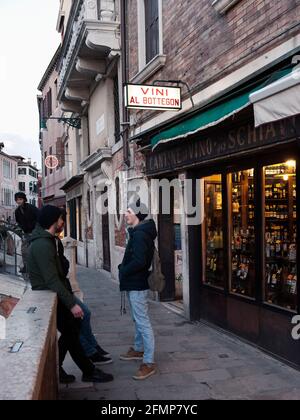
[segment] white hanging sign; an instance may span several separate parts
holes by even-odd
[[[141,109],[164,110],[172,110],[177,111],[182,109],[181,88],[177,87],[158,86],[148,85],[139,85],[129,84],[125,86],[125,91],[126,107],[130,109]]]

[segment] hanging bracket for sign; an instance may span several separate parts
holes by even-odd
[[[125,87],[125,104],[127,108],[132,109],[145,109],[168,111],[166,110],[178,111],[182,109],[181,91],[181,87],[159,86],[152,85],[148,85],[127,84]]]
[[[173,84],[177,84],[177,86],[182,85],[186,87],[192,104],[193,109],[195,107],[195,103],[194,102],[192,93],[190,87],[188,83],[181,80],[158,80],[158,79],[153,82],[153,85],[157,85],[157,83],[161,83],[166,84],[166,83]]]

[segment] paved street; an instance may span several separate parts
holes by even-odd
[[[78,276],[81,287],[85,295],[85,300],[93,312],[93,324],[94,330],[101,345],[113,355],[114,365],[105,366],[103,370],[114,374],[115,381],[108,384],[84,384],[80,382],[80,373],[69,358],[65,365],[68,373],[74,373],[79,380],[73,386],[60,388],[60,399],[88,400],[193,400],[228,399],[270,399],[281,400],[300,399],[300,373],[275,360],[256,349],[200,323],[190,323],[160,303],[151,303],[151,313],[157,341],[157,360],[160,373],[144,382],[136,382],[130,378],[138,367],[138,362],[121,362],[118,357],[120,353],[126,351],[132,343],[133,326],[129,314],[120,317],[120,296],[117,284],[113,282],[108,274],[79,267]]]

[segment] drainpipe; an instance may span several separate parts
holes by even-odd
[[[127,124],[129,121],[129,112],[125,105],[125,101],[124,86],[128,82],[129,76],[128,78],[127,51],[127,15],[126,0],[121,0],[121,54],[122,76],[122,99],[123,131],[122,129],[123,144],[124,162],[128,169],[130,167],[129,148],[129,141],[128,143],[129,135],[129,124]]]

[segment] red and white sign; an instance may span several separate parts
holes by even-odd
[[[45,166],[49,169],[56,169],[58,167],[59,163],[59,161],[57,157],[52,155],[49,155],[45,160]]]
[[[130,109],[142,109],[165,110],[182,110],[181,92],[181,88],[174,87],[170,87],[147,85],[137,85],[129,84],[125,86],[126,107]]]

